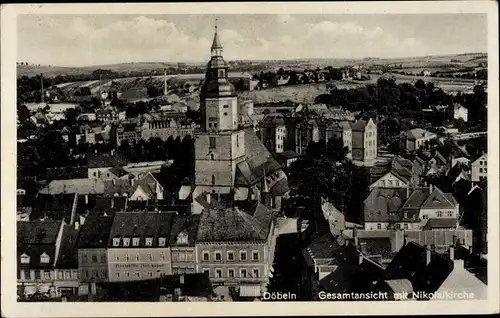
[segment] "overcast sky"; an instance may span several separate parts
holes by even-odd
[[[214,20],[218,18],[220,40],[224,48],[224,55],[227,60],[317,58],[353,58],[374,57],[389,58],[475,52],[487,52],[487,34],[486,15],[477,14],[360,15],[187,15],[18,15],[18,44],[17,60],[31,63],[70,66],[100,65],[127,62],[207,62],[214,29]]]

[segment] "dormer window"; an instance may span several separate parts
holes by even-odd
[[[177,244],[187,244],[188,242],[188,236],[185,232],[181,232],[181,234],[180,232],[177,238]]]
[[[49,263],[50,259],[50,257],[44,252],[40,257],[40,261],[42,264],[46,264]]]
[[[113,246],[119,246],[120,242],[120,238],[113,238]]]
[[[129,246],[130,244],[130,238],[123,238],[123,245],[125,246]]]
[[[28,264],[30,261],[30,257],[26,254],[22,254],[21,257],[21,263],[24,264]]]
[[[160,237],[159,240],[159,246],[165,246],[166,242],[166,239],[164,237]]]
[[[152,241],[154,240],[150,237],[146,238],[145,242],[146,246],[152,246]]]
[[[133,238],[133,246],[139,246],[139,238]]]

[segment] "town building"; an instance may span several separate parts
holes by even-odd
[[[487,179],[488,174],[487,171],[487,165],[488,161],[487,154],[484,154],[471,163],[471,181],[476,182],[481,181]]]
[[[78,241],[78,264],[79,274],[82,285],[80,288],[80,294],[89,294],[89,285],[92,281],[98,284],[109,281],[107,250],[108,240],[114,216],[105,216],[100,214],[96,211],[87,218],[82,226],[81,232]]]
[[[437,137],[437,135],[433,133],[420,128],[414,128],[416,129],[408,130],[406,133],[406,147],[408,151],[414,151],[421,148],[425,145],[425,143]]]
[[[172,225],[169,242],[170,242],[172,274],[187,274],[200,272],[197,267],[198,263],[196,248],[196,238],[199,222],[199,215],[177,215],[174,220]]]
[[[412,189],[420,185],[420,177],[422,173],[419,166],[411,161],[397,156],[399,157],[393,157],[386,161],[377,162],[370,170],[370,183],[369,188],[370,190],[376,187],[383,188],[407,188]]]
[[[373,165],[378,154],[378,143],[377,126],[375,122],[371,119],[367,120],[359,120],[351,124],[352,132],[352,160],[357,163],[367,166]]]
[[[101,108],[97,109],[95,113],[96,113],[96,120],[105,123],[116,121],[120,120],[118,111],[116,108],[108,106],[109,107]]]
[[[98,153],[97,151],[94,153],[88,153],[86,156],[88,171],[88,179],[96,179],[107,180],[118,179],[125,174],[123,167],[127,165],[127,160],[122,156],[120,152],[116,152],[112,149],[110,153]]]
[[[352,132],[351,123],[347,121],[333,121],[326,129],[326,141],[328,141],[332,138],[336,138],[342,140],[344,147],[347,147],[349,151],[348,156],[351,157],[352,155]]]
[[[160,211],[127,211],[127,212],[116,212],[110,232],[108,243],[108,253],[109,279],[111,282],[122,281],[143,280],[157,278],[162,274],[170,275],[172,271],[171,266],[169,240],[172,223],[176,213]]]
[[[139,129],[140,133],[140,138],[147,140],[151,138],[160,138],[165,141],[170,137],[175,139],[179,137],[182,139],[188,135],[193,136],[197,126],[195,122],[187,118],[185,112],[163,112],[159,113],[154,113],[142,115]]]
[[[119,146],[126,142],[130,144],[134,144],[138,142],[141,138],[141,133],[140,128],[136,123],[132,121],[126,122],[120,122],[116,129],[116,142],[117,146]]]
[[[286,133],[286,128],[285,121],[282,115],[277,114],[275,115],[267,115],[258,125],[258,134],[262,143],[264,144],[269,151],[277,153],[283,153],[286,143],[285,139],[287,134]]]

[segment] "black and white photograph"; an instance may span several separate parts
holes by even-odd
[[[188,307],[210,302],[247,304],[247,314],[262,306],[286,307],[286,302],[303,303],[336,314],[348,302],[355,313],[360,304],[374,314],[379,306],[441,306],[441,312],[469,304],[470,310],[498,312],[498,162],[498,29],[493,38],[492,19],[497,19],[496,2],[464,1],[471,10],[422,3],[422,13],[415,2],[411,12],[391,12],[389,3],[377,10],[375,3],[358,3],[356,7],[375,10],[323,10],[320,3],[302,12],[298,3],[266,8],[266,3],[246,4],[257,12],[244,11],[223,3],[188,4],[150,5],[115,4],[74,5],[57,5],[62,12],[48,6],[2,5],[2,266],[2,286],[9,278],[9,298],[20,317],[30,305],[43,304],[44,315],[51,315],[51,303],[128,306],[156,302],[167,308],[181,302],[194,303],[176,309],[176,316],[189,315]],[[6,32],[13,40],[5,44]]]

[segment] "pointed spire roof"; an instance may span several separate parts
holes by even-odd
[[[211,49],[221,49],[223,48],[219,39],[217,29],[217,22],[216,20],[215,28],[215,32],[213,41]]]

